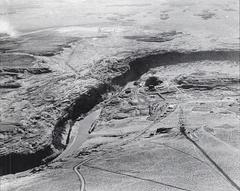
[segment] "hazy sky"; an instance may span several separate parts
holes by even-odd
[[[0,33],[7,33],[11,35],[18,33],[27,32],[49,28],[56,28],[79,25],[84,26],[92,26],[96,27],[101,26],[118,25],[117,21],[113,18],[125,16],[132,20],[137,20],[137,26],[149,26],[149,22],[157,23],[156,25],[152,24],[151,27],[155,26],[161,28],[175,28],[176,26],[182,30],[187,30],[189,26],[187,22],[192,22],[193,27],[189,28],[193,31],[193,29],[202,34],[200,30],[213,30],[213,34],[217,30],[226,31],[226,35],[232,28],[236,34],[239,34],[237,26],[239,26],[239,17],[233,16],[239,12],[227,12],[223,10],[227,5],[236,6],[236,10],[238,5],[238,0],[210,0],[202,0],[200,1],[205,3],[199,3],[200,0],[143,0],[0,0]],[[216,12],[217,16],[212,19],[211,22],[201,20],[196,14],[201,14],[202,10],[209,9],[209,4],[214,3],[211,8],[213,12]],[[164,22],[160,20],[160,14],[161,10],[172,10],[169,14],[171,18]],[[223,18],[225,18],[227,27],[225,27],[217,23]],[[149,2],[150,6],[129,6],[127,5],[145,4]],[[148,16],[148,13],[153,13],[155,17]],[[183,9],[189,10],[189,12],[183,12]],[[124,6],[110,6],[113,5],[121,5],[126,5]],[[172,15],[174,11],[176,15]],[[153,19],[152,21],[148,19]]]
[[[85,0],[0,0],[0,33],[8,31],[12,34],[14,33],[13,30],[23,31],[30,30],[34,30],[47,27],[52,27],[57,26],[61,24],[63,25],[67,23],[70,24],[77,24],[72,18],[76,17],[81,18],[80,12],[78,10],[82,9],[82,4]]]

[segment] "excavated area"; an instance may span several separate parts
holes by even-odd
[[[65,149],[68,144],[72,126],[74,126],[75,122],[82,118],[92,109],[97,105],[107,99],[111,98],[111,95],[121,92],[122,88],[129,82],[138,80],[141,76],[150,70],[162,66],[176,65],[183,63],[195,63],[197,64],[202,61],[211,63],[216,61],[231,62],[239,62],[239,51],[233,51],[218,50],[214,51],[179,52],[155,52],[145,55],[137,55],[119,60],[114,62],[108,61],[108,64],[102,68],[100,60],[92,72],[87,75],[101,81],[92,86],[86,88],[85,93],[74,92],[70,95],[71,99],[67,104],[62,100],[60,101],[61,107],[57,109],[60,110],[56,115],[49,125],[48,133],[50,132],[51,136],[47,136],[46,132],[42,132],[43,136],[38,144],[42,144],[41,148],[37,146],[29,150],[26,146],[21,147],[20,152],[13,149],[8,152],[1,150],[0,165],[0,174],[2,175],[20,172],[40,165],[51,161],[55,158]],[[7,144],[9,136],[19,136],[21,140],[27,132],[27,124],[18,124],[7,122],[0,122],[2,126],[6,128],[0,131],[1,139],[1,144]],[[190,79],[189,82],[184,78],[179,77],[175,79],[178,85],[190,88],[194,87],[194,82],[196,85],[196,81]],[[234,84],[239,83],[239,79],[228,80],[227,84]],[[163,129],[156,132],[157,133],[169,132],[169,129]],[[115,119],[124,119],[124,114],[115,117]],[[31,118],[39,119],[39,114],[38,116],[34,113],[35,116],[31,116]],[[16,71],[12,71],[11,75],[20,73]],[[32,144],[29,140],[25,138],[26,143]],[[53,113],[57,106],[51,107]],[[19,143],[14,142],[14,147],[17,147]],[[214,81],[210,86],[214,89]],[[10,139],[9,148],[13,144]],[[209,86],[204,81],[202,85]],[[39,124],[35,122],[36,130]],[[107,80],[105,77],[106,75],[110,76]],[[0,74],[7,72],[3,70]],[[74,88],[74,86],[69,86],[68,88]],[[147,112],[146,107],[143,112]],[[34,76],[38,74],[30,74]],[[47,74],[39,74],[43,76]],[[60,83],[56,88],[60,87]],[[48,74],[51,78],[51,73]]]

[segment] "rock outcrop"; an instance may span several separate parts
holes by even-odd
[[[200,72],[198,73],[194,73],[190,75],[186,76],[182,75],[175,79],[176,82],[181,88],[186,89],[191,89],[191,88],[195,89],[206,90],[210,90],[216,88],[223,88],[229,85],[236,85],[240,83],[240,80],[238,76],[234,77],[229,77],[229,75],[227,74],[222,73],[222,74],[211,72],[206,73]]]

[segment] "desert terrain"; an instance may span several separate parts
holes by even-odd
[[[130,0],[95,0],[81,1],[73,0],[0,1],[0,190],[7,191],[78,191],[161,191],[173,191],[177,190],[194,191],[232,191],[240,190],[240,107],[239,31],[239,2],[235,0],[208,0],[182,0],[142,0],[138,1]]]

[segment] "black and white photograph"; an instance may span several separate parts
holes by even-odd
[[[0,0],[0,191],[240,191],[240,0]]]

